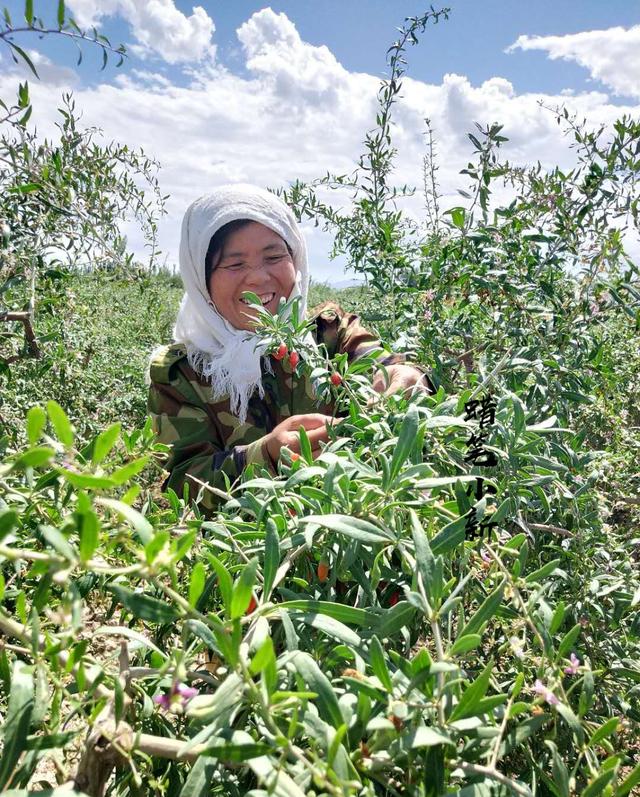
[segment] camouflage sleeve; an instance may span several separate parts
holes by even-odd
[[[407,361],[406,356],[398,352],[392,352],[385,348],[379,339],[362,325],[360,318],[356,314],[344,312],[335,302],[326,302],[313,310],[313,314],[316,318],[318,333],[318,341],[324,343],[327,348],[330,358],[339,353],[347,353],[349,362],[376,351],[380,350],[374,357],[381,365],[388,366],[399,363],[410,365],[423,373],[426,384],[431,392],[435,392],[429,376],[428,369],[420,365]]]
[[[262,449],[262,439],[247,444],[224,448],[207,409],[198,402],[192,391],[188,389],[188,381],[178,368],[167,369],[166,376],[158,370],[162,364],[157,357],[152,363],[148,407],[158,442],[165,444],[170,449],[165,466],[170,473],[163,487],[171,487],[178,495],[182,495],[186,484],[192,499],[203,489],[203,494],[200,505],[203,510],[214,509],[220,499],[212,492],[202,488],[201,482],[226,491],[224,473],[232,484],[247,465],[253,463],[267,466]],[[153,379],[159,376],[159,382]]]

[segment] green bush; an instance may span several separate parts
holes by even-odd
[[[330,443],[315,461],[303,434],[300,459],[284,456],[276,477],[254,466],[216,495],[218,510],[206,519],[179,495],[161,490],[163,453],[145,422],[145,365],[152,347],[168,340],[180,293],[174,277],[129,269],[65,275],[66,311],[36,315],[42,358],[18,357],[2,375],[3,454],[0,469],[0,700],[2,747],[0,790],[18,796],[43,787],[57,794],[124,795],[362,795],[418,797],[508,795],[625,797],[639,787],[640,582],[633,511],[637,511],[638,271],[626,255],[615,224],[637,223],[636,153],[640,128],[628,118],[594,135],[559,112],[578,144],[578,165],[569,173],[516,169],[498,158],[504,137],[496,124],[470,136],[477,158],[464,172],[472,183],[467,205],[441,211],[433,181],[424,230],[409,222],[395,205],[391,112],[401,87],[405,50],[439,13],[408,20],[390,54],[391,75],[380,90],[380,111],[356,173],[292,186],[286,195],[301,216],[326,224],[368,286],[336,297],[433,373],[436,395],[373,397],[367,361],[302,360],[345,412]],[[304,352],[302,326],[269,318],[260,334]],[[353,192],[349,214],[317,201],[318,184]],[[514,186],[514,200],[505,208],[491,205],[492,182],[498,178]],[[325,286],[314,286],[309,304],[337,296]],[[42,295],[56,294],[42,274]],[[337,387],[326,378],[335,369],[342,377]],[[436,175],[428,153],[425,174]]]

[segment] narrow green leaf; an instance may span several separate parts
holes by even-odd
[[[153,528],[149,521],[139,512],[124,502],[104,497],[96,497],[95,502],[110,509],[119,515],[131,525],[138,535],[141,542],[145,545],[151,540],[154,532]]]
[[[468,634],[458,637],[447,653],[448,657],[452,657],[466,653],[471,650],[478,647],[481,644],[482,638],[479,634],[475,634]]]
[[[219,763],[215,758],[204,755],[199,755],[192,767],[182,788],[179,797],[207,797],[210,792],[210,787]]]
[[[557,748],[554,742],[550,740],[545,740],[545,743],[551,752],[552,760],[552,764],[553,784],[559,793],[559,797],[569,797],[570,792],[569,785],[569,774],[566,765],[558,753]]]
[[[198,600],[204,589],[206,578],[206,571],[202,561],[198,561],[194,566],[191,573],[189,588],[189,602],[192,607],[196,606]]]
[[[462,694],[459,702],[452,711],[449,720],[451,722],[474,715],[479,704],[484,697],[488,687],[491,673],[493,666],[493,661],[490,661],[479,675],[465,690]]]
[[[207,552],[207,559],[213,567],[216,572],[218,580],[218,586],[225,610],[226,615],[230,618],[231,612],[231,601],[233,585],[231,576],[222,562],[213,554]]]
[[[144,456],[134,460],[115,470],[110,475],[110,477],[116,485],[120,485],[124,484],[140,473],[146,466],[149,460],[149,456],[145,455]]]
[[[48,525],[40,525],[39,531],[48,544],[58,553],[66,559],[73,562],[78,558],[78,554],[70,544],[64,535],[57,529]]]
[[[98,637],[102,635],[110,636],[125,637],[140,646],[151,650],[160,655],[163,659],[167,659],[167,654],[160,650],[152,641],[142,634],[126,626],[101,626],[92,632],[92,636]]]
[[[361,645],[362,641],[359,635],[347,626],[334,618],[326,615],[320,614],[301,612],[290,612],[291,619],[301,621],[308,625],[320,630],[339,641],[349,646],[358,649]]]
[[[447,553],[465,541],[465,530],[467,522],[467,517],[460,517],[445,526],[442,530],[431,539],[430,544],[432,552],[435,556]]]
[[[273,584],[280,561],[280,542],[277,528],[273,520],[269,518],[266,523],[265,552],[263,574],[263,600],[267,601],[270,597]]]
[[[135,616],[143,620],[156,623],[168,623],[177,620],[180,616],[180,612],[174,607],[154,597],[135,592],[116,584],[108,584],[107,589],[114,593],[120,603]]]
[[[389,533],[369,522],[362,519],[340,514],[328,514],[326,515],[310,515],[299,519],[300,524],[312,523],[345,535],[362,542],[373,543],[383,542],[388,544],[392,539]]]
[[[560,715],[574,734],[579,744],[582,745],[584,738],[584,730],[578,718],[570,707],[560,702],[555,705],[555,709]]]
[[[374,674],[390,693],[392,689],[392,682],[384,655],[384,651],[378,638],[374,635],[371,640],[369,653],[371,667]]]
[[[375,633],[381,640],[392,636],[408,625],[415,615],[416,609],[407,601],[400,601],[383,615],[375,626]]]
[[[421,577],[426,596],[430,603],[432,608],[436,608],[442,589],[442,569],[438,567],[430,546],[429,541],[415,511],[410,509],[410,518],[418,571]]]
[[[605,787],[609,784],[616,774],[615,770],[610,770],[602,773],[595,778],[581,793],[581,797],[601,797],[605,792]],[[621,793],[617,792],[616,796]]]
[[[79,547],[80,557],[83,562],[89,560],[97,548],[99,541],[100,524],[96,513],[91,510],[81,515],[80,538],[80,543]]]
[[[13,667],[8,704],[3,724],[3,749],[0,761],[0,789],[4,788],[11,779],[15,767],[22,753],[27,747],[27,739],[34,702],[34,689],[33,668],[20,660],[16,660]]]
[[[12,531],[18,524],[19,516],[15,510],[7,509],[0,509],[0,540]]]
[[[588,745],[591,746],[597,744],[615,732],[619,723],[619,718],[613,717],[605,722],[595,730],[589,740]]]
[[[408,746],[412,749],[427,747],[444,744],[452,744],[451,740],[448,736],[433,728],[424,726],[418,728],[408,737]]]
[[[312,465],[313,461],[312,449],[308,435],[304,427],[300,425],[298,432],[299,432],[300,452],[303,458],[308,465]]]
[[[55,455],[54,449],[46,446],[38,446],[28,450],[18,457],[14,462],[12,468],[18,470],[23,470],[27,468],[37,468],[50,462]]]
[[[35,445],[40,439],[47,421],[47,415],[44,409],[38,405],[34,405],[28,410],[26,418],[26,427],[27,435],[30,445]]]
[[[57,15],[57,19],[58,27],[61,28],[63,27],[65,20],[65,0],[58,0]]]
[[[546,564],[542,567],[528,575],[525,579],[525,583],[530,583],[540,581],[553,572],[559,565],[561,561],[560,559],[554,559]]]
[[[483,602],[465,625],[458,636],[460,638],[469,634],[474,634],[480,629],[482,625],[494,616],[502,601],[505,587],[504,580],[496,589],[487,596]]]
[[[54,400],[47,401],[47,410],[51,423],[58,438],[63,445],[68,448],[73,447],[74,436],[72,427],[66,414],[60,405]]]
[[[60,472],[66,481],[73,486],[79,488],[93,490],[97,490],[110,489],[116,486],[114,481],[110,478],[105,476],[99,476],[89,473],[83,473],[62,468]]]
[[[343,723],[337,730],[327,751],[326,760],[328,766],[333,767],[335,759],[343,739],[348,731],[348,727],[346,723]]]
[[[289,654],[289,658],[309,688],[318,694],[317,704],[320,717],[337,729],[342,725],[344,721],[335,692],[330,682],[309,654],[299,651]]]
[[[615,797],[624,797],[631,792],[634,787],[640,784],[640,762],[618,787],[615,793]]]
[[[41,190],[44,187],[38,183],[24,183],[20,185],[13,188],[8,189],[8,193],[14,193],[25,194],[30,193]]]
[[[249,672],[253,675],[259,674],[268,664],[272,659],[275,664],[275,655],[272,638],[268,636],[256,652],[249,666]]]
[[[201,621],[193,619],[186,620],[185,626],[207,646],[211,650],[220,655],[221,653],[220,649],[213,632],[208,626]]]
[[[416,406],[412,404],[403,419],[391,462],[389,475],[391,482],[395,478],[404,463],[410,455],[414,445],[418,436],[419,420],[419,416]]]
[[[258,561],[255,557],[241,571],[240,576],[234,584],[231,597],[230,614],[231,619],[237,619],[244,615],[249,605],[252,595],[253,588],[256,580]]]
[[[110,452],[117,441],[119,437],[122,425],[118,422],[113,424],[96,436],[93,443],[92,459],[92,463],[96,465],[103,461]]]
[[[277,604],[271,611],[279,611],[285,609],[291,609],[312,612],[321,613],[334,618],[344,623],[368,627],[372,627],[380,618],[379,614],[371,610],[367,610],[349,606],[343,604],[324,601],[318,601],[310,599],[296,599]]]
[[[549,633],[553,635],[559,630],[562,625],[564,619],[566,607],[564,601],[559,601],[557,605],[551,620],[549,628]]]
[[[558,657],[562,658],[567,656],[572,650],[581,632],[582,627],[578,622],[564,635],[558,647]]]
[[[33,8],[33,0],[25,0],[25,10],[24,15],[28,26],[31,27],[33,24],[34,17]]]

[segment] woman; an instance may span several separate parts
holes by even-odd
[[[298,431],[302,425],[307,432],[315,459],[329,438],[328,427],[333,421],[330,406],[318,407],[308,377],[295,378],[289,359],[263,358],[265,349],[251,333],[255,319],[242,294],[248,290],[259,296],[265,308],[275,313],[280,300],[300,297],[300,315],[304,318],[309,280],[305,241],[291,211],[280,199],[265,190],[246,185],[230,185],[195,201],[188,209],[183,220],[180,250],[180,268],[185,290],[174,331],[175,344],[154,352],[150,366],[149,408],[158,440],[170,446],[167,485],[181,495],[185,482],[195,496],[203,483],[224,489],[226,475],[232,483],[251,462],[275,470],[282,448],[300,452]],[[346,314],[335,303],[326,303],[312,315],[316,322],[314,342],[324,343],[330,356],[345,351],[352,360],[380,346],[378,340],[360,325],[357,316]],[[404,356],[387,354],[379,358],[390,378],[387,385],[381,371],[374,377],[373,388],[389,393],[411,387],[426,377],[420,370],[403,363]],[[216,496],[205,490],[201,507],[206,510],[215,506]]]

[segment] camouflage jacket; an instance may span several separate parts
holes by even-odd
[[[263,449],[264,436],[290,415],[318,412],[332,414],[332,405],[317,405],[308,375],[292,378],[292,369],[286,358],[280,361],[271,359],[273,374],[268,373],[264,367],[262,379],[265,395],[261,400],[256,391],[250,400],[247,420],[243,425],[230,411],[229,397],[212,400],[211,387],[189,366],[184,345],[177,343],[160,349],[153,357],[150,366],[150,387],[148,407],[158,441],[171,447],[166,466],[170,474],[164,485],[181,495],[186,481],[194,497],[201,487],[190,480],[189,476],[225,490],[224,472],[232,483],[249,463],[254,463],[272,469],[270,461]],[[338,353],[347,353],[349,362],[380,347],[380,341],[361,325],[358,316],[346,313],[334,302],[326,302],[313,310],[309,316],[315,321],[314,335],[319,344],[324,344],[330,357]],[[406,361],[404,355],[382,352],[376,359],[385,365]],[[214,495],[205,491],[201,503],[202,510],[212,509],[217,502]]]

